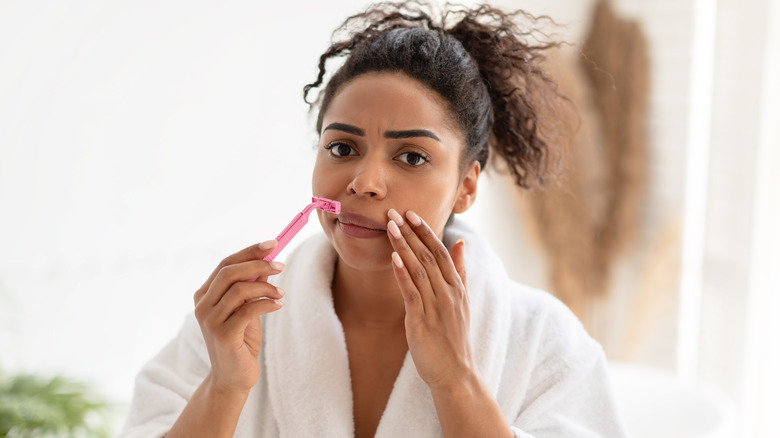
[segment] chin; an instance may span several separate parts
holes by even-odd
[[[360,271],[380,271],[391,269],[391,258],[392,248],[389,242],[377,239],[368,239],[364,240],[351,238],[343,235],[338,236],[339,230],[336,236],[330,235],[328,236],[331,243],[337,252],[341,263],[344,263],[351,268]]]
[[[390,253],[388,253],[387,257],[374,257],[370,259],[363,257],[350,257],[348,254],[346,257],[339,254],[339,263],[342,263],[354,271],[367,272],[376,272],[387,271],[392,269]]]

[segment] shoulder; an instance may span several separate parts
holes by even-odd
[[[510,298],[512,305],[513,320],[523,321],[527,324],[547,326],[551,329],[571,330],[584,332],[584,328],[578,319],[564,303],[547,291],[530,287],[526,285],[510,281]]]
[[[515,283],[511,289],[511,336],[516,347],[532,355],[534,368],[543,369],[550,374],[567,373],[578,370],[583,371],[591,368],[604,358],[602,346],[589,335],[579,320],[564,303],[548,292]]]
[[[543,346],[560,350],[577,350],[583,348],[590,350],[600,350],[600,346],[589,336],[578,319],[563,302],[548,292],[516,282],[509,277],[501,259],[481,235],[464,221],[457,218],[445,230],[445,243],[453,244],[457,238],[464,238],[466,242],[466,268],[470,291],[480,295],[491,294],[496,296],[486,308],[493,306],[509,306],[511,333],[510,342],[537,342],[539,347]]]

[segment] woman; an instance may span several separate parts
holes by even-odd
[[[262,260],[275,246],[274,240],[254,245],[226,258],[195,294],[195,311],[177,338],[142,370],[124,436],[280,436],[389,437],[426,436],[467,437],[622,436],[607,387],[603,352],[562,304],[548,295],[511,282],[485,241],[452,215],[466,211],[475,201],[479,174],[486,164],[491,147],[508,165],[520,187],[542,180],[551,149],[543,128],[555,125],[550,112],[559,96],[538,65],[545,47],[523,44],[511,15],[486,6],[457,13],[459,22],[446,30],[415,6],[385,4],[347,20],[344,29],[363,24],[348,40],[334,43],[320,59],[320,76],[304,93],[321,85],[329,58],[349,55],[323,91],[317,125],[320,138],[312,181],[313,195],[341,201],[341,214],[317,211],[324,233],[302,244],[288,259],[288,266]]]

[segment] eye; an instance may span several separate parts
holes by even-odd
[[[403,152],[399,157],[399,159],[407,164],[412,165],[410,166],[418,167],[424,164],[429,161],[429,158],[417,152]]]
[[[357,154],[353,147],[345,143],[341,142],[333,142],[324,147],[329,150],[331,155],[338,157],[343,157]]]

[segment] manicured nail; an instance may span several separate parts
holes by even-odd
[[[419,226],[422,222],[422,221],[419,216],[410,210],[411,211],[407,211],[406,215],[410,222],[415,226]]]
[[[275,261],[271,261],[270,264],[271,268],[278,271],[282,271],[285,267],[285,266],[283,263]]]
[[[398,226],[402,226],[404,223],[403,219],[399,213],[394,209],[390,209],[388,213],[388,215],[392,221],[393,220]]]
[[[282,298],[285,294],[285,291],[282,289],[278,287],[277,286],[277,291]]]
[[[277,245],[277,241],[275,240],[269,240],[264,242],[263,242],[258,245],[261,250],[267,250],[273,248]]]
[[[403,268],[403,262],[401,258],[397,252],[393,252],[392,255],[392,260],[394,264],[398,269]]]
[[[391,220],[391,221],[388,222],[388,230],[390,231],[391,235],[397,239],[401,239],[402,237],[400,230],[395,222]]]
[[[274,304],[278,306],[278,307],[282,307],[283,306],[283,302],[282,301],[278,299],[273,299],[275,300],[272,300]]]

